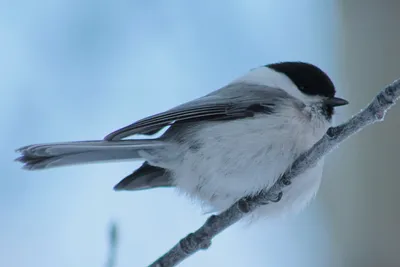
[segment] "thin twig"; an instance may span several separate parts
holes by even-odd
[[[118,243],[118,231],[117,224],[114,222],[112,222],[109,229],[109,252],[107,261],[105,267],[115,267],[116,265],[116,259]]]
[[[309,150],[297,158],[291,166],[271,188],[261,191],[257,196],[242,198],[228,209],[220,214],[210,216],[204,224],[198,230],[182,239],[172,248],[165,254],[149,266],[152,267],[170,267],[175,266],[187,258],[200,250],[209,248],[214,237],[230,226],[237,222],[260,206],[279,201],[282,196],[282,188],[290,185],[294,178],[316,164],[327,154],[337,147],[342,142],[349,137],[369,125],[379,121],[383,121],[385,114],[400,96],[400,78],[381,91],[367,107],[346,122],[336,127],[329,128],[325,135]]]

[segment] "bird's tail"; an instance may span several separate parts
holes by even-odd
[[[18,149],[17,152],[23,154],[15,160],[24,163],[24,168],[30,170],[35,170],[70,165],[101,162],[110,161],[133,160],[138,160],[142,159],[141,150],[146,154],[153,154],[166,147],[166,143],[159,140],[146,139],[144,140],[132,140],[110,141],[89,141],[67,142],[29,145]]]

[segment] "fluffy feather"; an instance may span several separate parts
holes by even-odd
[[[330,125],[331,113],[324,112],[324,100],[334,95],[335,91],[332,83],[326,74],[313,65],[297,62],[285,62],[255,69],[224,87],[205,96],[161,113],[146,118],[113,132],[102,141],[73,142],[26,146],[18,151],[23,154],[18,160],[24,163],[27,169],[40,169],[75,164],[105,161],[133,159],[142,159],[146,161],[141,167],[125,178],[114,188],[118,190],[136,190],[159,187],[176,187],[187,194],[200,200],[205,205],[219,211],[227,208],[240,198],[258,193],[262,189],[272,186],[280,176],[300,154],[308,149],[323,136]],[[316,194],[321,181],[323,160],[318,165],[297,177],[292,184],[284,189],[283,196],[279,202],[262,207],[256,211],[255,215],[267,214],[268,216],[284,214],[288,211],[300,211]],[[137,134],[154,134],[166,126],[171,126],[160,138],[140,140],[120,140],[126,137]]]

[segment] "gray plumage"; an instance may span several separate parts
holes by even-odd
[[[255,84],[234,83],[227,86],[210,94],[167,111],[145,118],[105,136],[105,141],[83,141],[35,145],[23,147],[17,150],[23,155],[16,160],[25,164],[24,168],[30,170],[100,162],[142,159],[138,151],[144,151],[151,154],[155,151],[166,146],[168,141],[181,142],[186,133],[185,129],[205,121],[218,121],[242,119],[247,117],[251,117],[260,112],[266,114],[272,113],[279,100],[283,98],[291,98],[286,92],[280,89],[268,88]],[[117,190],[140,190],[146,188],[172,186],[170,177],[167,170],[151,166],[146,161],[143,166],[125,178],[113,188]],[[120,140],[126,137],[137,134],[149,135],[154,134],[169,125],[173,125],[164,135],[157,139],[133,140]],[[246,91],[246,96],[242,97],[244,87]],[[195,147],[195,140],[193,140],[191,148]]]
[[[283,90],[276,88],[269,88],[255,84],[234,83],[220,89],[203,97],[186,103],[161,113],[145,118],[118,130],[106,136],[105,140],[109,141],[116,140],[120,140],[131,135],[139,134],[150,135],[154,134],[166,126],[173,124],[181,124],[189,122],[228,120],[252,117],[257,112],[271,113],[274,107],[280,99],[293,98]]]
[[[32,170],[102,161],[143,160],[143,165],[115,186],[115,190],[140,190],[161,187],[175,187],[200,200],[214,210],[223,210],[244,196],[255,194],[260,190],[272,186],[298,155],[310,148],[316,141],[320,139],[330,125],[333,108],[323,103],[328,100],[336,104],[339,99],[333,99],[334,92],[330,82],[319,69],[312,74],[324,82],[328,89],[323,95],[306,95],[302,91],[307,90],[311,92],[318,91],[318,88],[309,88],[294,82],[282,72],[268,67],[259,67],[224,87],[209,94],[166,111],[145,118],[111,133],[102,140],[96,141],[70,142],[25,146],[17,151],[23,155],[17,160],[23,162],[26,169]],[[310,201],[317,191],[321,178],[323,161],[296,179],[296,183],[285,189],[282,200],[274,205],[264,207],[257,213],[281,213],[288,209],[298,211]],[[154,134],[168,126],[166,132],[158,138],[122,140],[123,138]],[[314,70],[308,64],[304,70]],[[289,66],[292,72],[294,67],[290,64],[283,67]],[[305,66],[299,64],[300,70]],[[315,86],[316,82],[308,84]]]

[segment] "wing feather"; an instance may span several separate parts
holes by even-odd
[[[269,114],[273,112],[276,102],[284,96],[289,97],[283,90],[260,85],[246,84],[233,84],[218,90],[208,95],[181,105],[164,112],[147,117],[127,126],[117,130],[107,135],[104,139],[108,141],[120,140],[131,135],[140,134],[150,135],[155,133],[167,126],[177,123],[181,124],[187,122],[211,120],[229,120],[250,117],[259,112]]]

